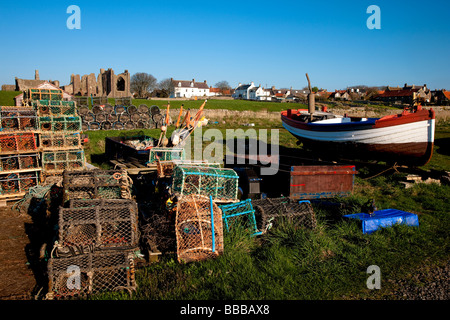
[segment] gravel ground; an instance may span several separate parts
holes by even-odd
[[[450,261],[447,261],[444,265],[436,266],[425,266],[421,268],[415,273],[410,275],[408,278],[400,280],[388,280],[393,289],[390,295],[384,297],[388,299],[417,300],[448,300],[450,297],[449,274],[450,276]]]

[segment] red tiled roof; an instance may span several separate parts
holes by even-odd
[[[443,91],[443,95],[444,94],[446,98],[450,100],[450,91]]]

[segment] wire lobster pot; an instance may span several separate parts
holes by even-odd
[[[139,244],[138,215],[137,203],[131,200],[101,201],[95,199],[91,200],[71,200],[68,208],[60,207],[58,228],[59,232],[58,247],[62,250],[67,247],[93,246],[97,249],[130,249],[137,248]]]
[[[178,201],[176,212],[176,220],[175,224],[177,245],[177,254],[179,262],[186,262],[200,261],[216,257],[222,254],[224,249],[223,242],[223,229],[221,211],[211,198],[195,194],[186,197]]]
[[[262,233],[258,229],[255,216],[255,211],[252,206],[252,199],[246,199],[246,200],[235,203],[223,205],[218,205],[222,212],[222,215],[226,231],[229,231],[234,228],[243,228],[250,231],[254,235],[259,235]]]
[[[81,131],[81,121],[82,123],[81,117],[75,116],[58,117],[48,116],[43,117],[38,117],[39,121],[39,128],[42,132],[49,131],[53,132],[64,131]]]
[[[65,171],[63,174],[63,200],[65,204],[70,200],[75,200],[80,199],[84,200],[89,199],[131,199],[131,187],[132,181],[128,175],[126,170],[107,170],[93,169],[95,170],[71,171]]]
[[[238,190],[238,182],[239,176],[233,169],[225,168],[219,168],[196,166],[176,166],[173,171],[172,191],[178,198],[182,198],[188,195],[197,194],[205,196],[211,196],[215,202],[237,202]]]
[[[22,154],[4,155],[0,155],[0,172],[3,171],[30,170],[28,169],[39,169],[39,159],[40,157],[38,153],[31,154]]]
[[[42,163],[43,171],[47,174],[62,174],[66,170],[81,170],[85,169],[85,161],[84,150],[75,150],[53,151],[42,151]]]
[[[81,141],[81,137],[79,132],[73,133],[66,133],[42,133],[40,136],[40,148],[45,151],[50,150],[58,150],[77,149],[81,149],[82,147]]]
[[[48,281],[48,290],[47,299],[64,299],[76,297],[82,297],[94,293],[109,291],[126,290],[130,291],[136,289],[134,262],[133,252],[125,251],[112,251],[102,252],[92,252],[68,257],[50,258],[47,265]]]
[[[74,101],[49,100],[35,100],[32,104],[36,111],[38,116],[58,116],[56,117],[65,116],[77,116],[78,114],[76,104]]]
[[[33,171],[31,172],[21,172],[5,174],[0,174],[0,195],[4,195],[19,194],[26,192],[31,188],[39,184],[39,171]]]
[[[33,108],[16,106],[10,107],[6,106],[2,106],[0,109],[0,129],[2,132],[9,131],[34,131],[38,129],[37,120],[37,116],[36,112]]]
[[[280,224],[280,222],[285,221],[292,223],[297,227],[303,227],[311,229],[315,228],[317,224],[315,214],[310,202],[307,200],[296,201],[289,198],[268,198],[264,199],[252,200],[253,207],[255,211],[255,215],[258,229],[264,232],[268,231],[270,228],[275,227]]]
[[[185,150],[182,148],[172,148],[156,147],[152,147],[154,148],[150,149],[149,156],[149,161],[148,163],[152,164],[156,162],[157,160],[162,161],[183,160],[185,159]]]
[[[6,153],[29,152],[36,151],[38,150],[36,140],[36,135],[33,133],[11,133],[7,134],[0,134],[0,153]]]
[[[156,160],[157,174],[158,178],[168,178],[173,176],[173,171],[176,166],[198,166],[209,167],[220,168],[222,164],[216,163],[208,163],[207,160],[174,160],[162,161]]]

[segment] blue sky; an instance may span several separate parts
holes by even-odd
[[[35,69],[39,69],[41,79],[59,80],[62,85],[68,84],[72,73],[79,74],[99,73],[100,68],[113,68],[117,74],[127,69],[131,73],[148,72],[160,80],[165,78],[206,80],[210,86],[224,79],[234,86],[251,81],[266,86],[303,88],[307,84],[305,73],[309,74],[312,84],[332,91],[354,85],[381,85],[426,84],[432,88],[450,88],[450,1],[444,1],[314,1],[151,1],[0,1],[1,48],[0,53],[0,84],[14,84],[14,77],[33,79]],[[67,7],[73,4],[81,8],[81,30],[70,30],[65,26],[70,14],[66,14]],[[381,30],[369,30],[365,23],[370,16],[366,11],[371,4],[381,8]]]

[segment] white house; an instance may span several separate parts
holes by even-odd
[[[254,85],[254,81],[249,84],[242,85],[240,82],[238,85],[235,89],[234,94],[231,96],[235,99],[256,100],[271,100],[270,90],[263,89],[260,84],[258,87]]]
[[[184,80],[174,80],[172,77],[171,79],[173,90],[170,97],[181,97],[188,98],[197,97],[210,96],[210,91],[209,87],[206,82],[206,80],[203,82],[195,82],[195,79],[192,79],[192,81]]]

